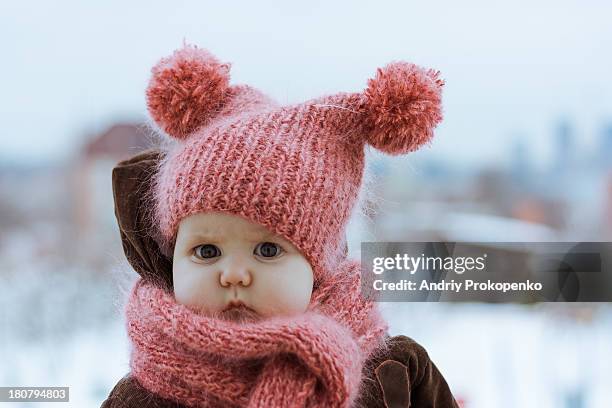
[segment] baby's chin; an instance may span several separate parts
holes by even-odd
[[[201,305],[189,304],[183,304],[186,306],[192,311],[203,316],[206,316],[232,322],[243,323],[256,322],[264,319],[264,316],[244,304],[236,304],[228,305],[224,308],[215,310]]]
[[[263,319],[261,315],[251,308],[250,308],[245,305],[239,305],[235,306],[229,307],[214,313],[214,316],[220,319],[237,323],[250,323],[259,321]]]
[[[299,311],[283,312],[275,311],[271,313],[259,312],[243,303],[240,302],[236,304],[229,304],[221,309],[213,309],[201,306],[191,305],[187,305],[191,310],[199,314],[229,322],[240,323],[252,323],[270,319],[285,318],[298,314],[306,312],[304,311]]]

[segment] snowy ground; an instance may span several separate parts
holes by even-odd
[[[594,309],[577,305],[548,304],[539,306],[417,303],[384,305],[393,334],[408,334],[426,347],[433,360],[445,376],[455,395],[465,400],[467,407],[531,407],[580,408],[593,407],[602,408],[612,406],[612,375],[609,369],[612,365],[612,307],[608,305]]]

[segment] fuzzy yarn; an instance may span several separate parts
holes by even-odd
[[[177,51],[170,57],[162,59],[152,70],[153,74],[147,92],[147,103],[149,111],[154,120],[162,125],[164,131],[179,139],[185,137],[201,126],[207,123],[214,115],[215,110],[221,106],[229,85],[229,64],[222,64],[212,55],[206,51],[190,47],[186,47]]]
[[[359,262],[347,261],[338,267],[333,279],[325,282],[313,292],[310,307],[304,314],[288,317],[277,317],[250,323],[235,323],[197,313],[175,301],[173,295],[141,278],[133,287],[126,309],[128,333],[132,346],[130,362],[132,375],[147,389],[165,398],[193,407],[349,407],[358,395],[363,363],[374,350],[382,344],[386,326],[374,304],[362,298],[359,289]]]

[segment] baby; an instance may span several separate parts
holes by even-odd
[[[127,329],[131,344],[130,373],[117,384],[102,407],[458,407],[446,382],[422,347],[406,336],[391,337],[375,303],[360,294],[360,262],[347,258],[345,230],[362,184],[366,144],[393,155],[413,151],[429,141],[441,117],[441,81],[437,72],[399,61],[379,70],[364,92],[337,94],[283,107],[252,87],[229,84],[229,64],[220,63],[209,51],[187,45],[153,67],[146,100],[153,120],[174,142],[164,149],[145,152],[119,164],[113,171],[115,207],[126,257],[141,277],[134,286],[126,306]]]

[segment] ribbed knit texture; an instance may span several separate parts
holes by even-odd
[[[138,280],[132,291],[126,310],[128,332],[132,345],[131,372],[144,387],[165,398],[193,407],[348,407],[358,395],[364,361],[383,341],[386,326],[374,304],[363,299],[360,294],[359,262],[345,260],[335,271],[333,279],[323,281],[313,294],[309,310],[302,314],[289,317],[276,317],[253,323],[234,323],[196,313],[176,302],[171,294],[145,280]]]
[[[311,263],[317,278],[340,258],[344,245],[344,232],[361,187],[366,143],[390,154],[408,153],[429,142],[434,128],[442,119],[441,90],[444,83],[436,71],[424,69],[408,62],[394,62],[379,70],[363,92],[335,94],[288,106],[279,106],[259,91],[247,85],[229,85],[229,64],[222,64],[206,50],[188,46],[161,61],[154,69],[147,93],[149,112],[161,129],[178,142],[161,164],[155,184],[156,220],[160,227],[164,247],[171,248],[181,219],[200,212],[219,211],[236,214],[261,225],[291,241]]]

